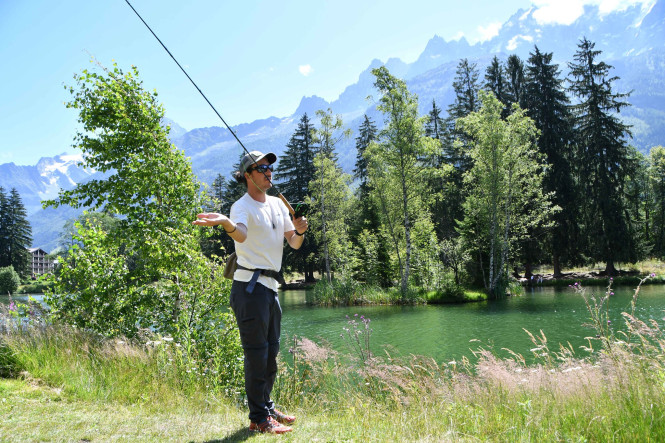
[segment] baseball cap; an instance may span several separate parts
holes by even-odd
[[[240,172],[243,173],[247,171],[249,167],[261,160],[261,159],[266,158],[270,164],[276,163],[277,157],[274,153],[270,152],[265,154],[259,151],[251,151],[250,153],[245,155],[241,160],[240,165]]]

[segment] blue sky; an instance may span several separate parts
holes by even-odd
[[[353,84],[374,58],[385,61],[393,56],[412,63],[435,34],[449,41],[463,36],[473,43],[493,37],[506,20],[520,8],[538,7],[543,22],[570,22],[580,15],[583,3],[595,3],[609,11],[637,0],[467,0],[463,2],[447,0],[384,0],[380,1],[336,0],[271,1],[263,0],[221,1],[129,0],[192,77],[229,124],[234,125],[272,116],[283,117],[293,114],[302,96],[318,95],[329,101],[336,99],[346,86]],[[139,69],[145,89],[156,89],[168,117],[187,129],[223,125],[188,80],[123,0],[0,0],[0,149],[0,163],[35,164],[41,157],[76,151],[71,146],[77,127],[75,110],[67,110],[63,104],[71,98],[62,86],[73,85],[73,74],[92,67],[91,57],[107,67],[116,62],[124,70],[135,64]]]

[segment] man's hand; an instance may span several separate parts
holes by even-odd
[[[216,213],[201,213],[197,215],[197,220],[191,222],[195,225],[204,226],[212,226],[223,225],[226,230],[229,231],[233,229],[233,224],[230,219],[226,216],[222,214]]]
[[[308,229],[308,223],[306,217],[302,216],[302,217],[292,220],[296,231],[302,234]]]

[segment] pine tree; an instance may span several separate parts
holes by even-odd
[[[217,256],[221,257],[233,251],[233,242],[218,226],[210,230],[209,235],[203,235],[201,239],[201,246],[202,250],[207,257]],[[213,212],[217,212],[228,215],[228,211],[225,212],[222,208],[224,204],[224,191],[227,185],[226,179],[220,174],[218,174],[211,185],[210,192],[210,201],[204,204],[205,211]]]
[[[431,204],[432,218],[438,238],[441,240],[450,236],[450,231],[454,231],[454,222],[449,215],[449,203],[446,198],[447,180],[448,178],[446,173],[450,167],[447,156],[440,150],[438,154],[424,161],[427,165],[433,168],[433,173],[427,177],[428,185],[431,191]],[[428,114],[425,126],[425,135],[433,139],[443,147],[449,142],[445,123],[441,115],[441,109],[437,107],[435,100],[433,98],[432,103],[432,108]]]
[[[304,202],[310,193],[309,184],[315,176],[314,157],[316,146],[314,141],[315,129],[305,113],[299,123],[294,133],[287,144],[286,149],[280,160],[274,175],[275,179],[279,181],[279,187],[282,193],[291,203]],[[284,259],[284,269],[291,270],[304,273],[305,281],[314,281],[314,256],[318,248],[312,236],[306,236],[303,245],[298,249],[286,248]]]
[[[505,69],[497,56],[494,56],[490,65],[486,68],[485,79],[485,83],[484,85],[485,89],[493,93],[498,100],[504,105],[502,112],[502,117],[505,118],[509,113],[511,102],[511,97],[509,93],[508,86],[505,75]]]
[[[429,137],[437,140],[441,140],[444,136],[445,128],[445,123],[441,115],[441,109],[437,107],[435,100],[433,98],[432,103],[432,108],[428,114],[428,119],[425,125],[425,135]]]
[[[366,150],[370,143],[376,140],[378,131],[376,126],[372,120],[366,115],[364,115],[364,119],[359,128],[359,134],[356,138],[356,148],[357,152],[356,161],[354,172],[354,178],[360,180],[360,198],[366,193],[366,189],[368,176],[367,169],[367,160],[364,155]]]
[[[0,187],[0,268],[7,267],[10,265],[10,248],[9,237],[10,213],[7,196],[5,194],[4,188]]]
[[[360,281],[385,287],[390,286],[389,254],[387,248],[388,241],[381,234],[378,211],[371,197],[372,186],[369,180],[367,152],[368,147],[378,139],[378,130],[375,124],[366,114],[359,128],[359,134],[356,138],[356,148],[357,152],[354,178],[360,181],[356,194],[358,205],[358,215],[351,220],[350,238],[357,239],[352,245],[358,258],[357,266],[354,272],[354,278]]]
[[[476,63],[471,63],[465,58],[460,61],[457,68],[455,80],[453,82],[453,88],[455,92],[455,100],[448,108],[448,123],[454,125],[456,119],[464,117],[478,110],[480,106],[478,96],[479,87],[478,80],[479,75]]]
[[[446,119],[446,129],[442,143],[444,163],[452,165],[453,169],[447,180],[445,187],[446,191],[443,197],[445,204],[443,208],[445,213],[441,214],[436,222],[440,239],[457,237],[456,223],[463,219],[463,203],[467,195],[463,180],[464,173],[470,169],[472,164],[469,154],[470,146],[470,141],[467,135],[457,127],[456,122],[459,119],[479,110],[478,92],[480,88],[478,79],[479,74],[475,63],[470,64],[467,59],[462,59],[458,65],[453,86],[455,93],[455,100],[447,109],[448,115]]]
[[[527,114],[535,123],[540,132],[537,143],[538,149],[545,156],[548,167],[543,183],[545,194],[553,193],[553,203],[562,209],[554,215],[554,225],[549,238],[549,249],[551,253],[555,277],[560,276],[562,263],[570,263],[573,257],[578,235],[577,211],[579,194],[573,177],[574,152],[572,124],[572,118],[569,107],[569,100],[565,92],[558,65],[552,63],[552,53],[542,53],[536,45],[528,60],[523,98],[527,110]],[[530,265],[536,258],[536,252],[542,236],[533,232],[531,244],[523,249],[532,252],[531,256],[526,255],[526,278],[531,277]]]
[[[508,83],[508,87],[511,103],[518,103],[523,110],[525,107],[524,101],[525,85],[525,73],[523,61],[518,56],[513,54],[508,57],[506,67],[506,75]]]
[[[314,167],[313,162],[316,149],[314,138],[314,133],[315,129],[306,113],[302,117],[294,133],[287,144],[286,149],[279,162],[278,169],[275,174],[275,178],[283,195],[291,202],[302,202],[309,193],[308,185],[314,176]]]
[[[612,276],[615,272],[614,263],[619,260],[633,261],[637,259],[631,235],[632,229],[624,199],[625,183],[635,166],[631,161],[625,137],[631,135],[629,128],[616,115],[629,104],[623,100],[630,94],[613,92],[612,84],[620,78],[610,75],[611,66],[597,59],[602,52],[594,49],[595,44],[585,38],[580,41],[573,62],[569,63],[569,92],[580,101],[573,108],[578,148],[577,160],[580,166],[580,177],[586,201],[583,206],[587,238],[590,258],[606,262],[606,273]]]
[[[31,271],[30,267],[31,257],[29,250],[32,242],[32,230],[27,217],[27,213],[17,190],[12,187],[8,201],[8,235],[9,257],[10,264],[22,278],[26,278],[30,276]]]

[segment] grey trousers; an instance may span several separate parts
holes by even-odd
[[[252,422],[258,423],[274,412],[274,403],[270,398],[277,372],[276,358],[279,351],[282,312],[277,293],[257,282],[252,293],[248,294],[246,290],[248,283],[233,280],[230,298],[230,303],[235,315],[239,330],[244,356],[245,389],[249,407],[249,417]]]

